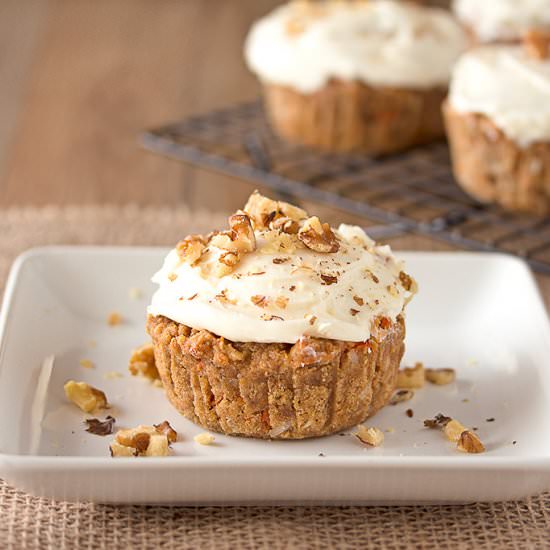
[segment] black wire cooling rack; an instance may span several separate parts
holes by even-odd
[[[326,154],[291,144],[279,138],[271,131],[259,102],[252,102],[197,116],[144,133],[143,145],[150,150],[200,166],[217,170],[273,189],[285,195],[320,202],[395,228],[401,232],[416,232],[468,249],[511,253],[526,259],[535,270],[550,274],[550,220],[506,213],[495,207],[481,205],[464,194],[453,180],[447,146],[440,144],[419,148],[403,154],[380,158],[357,155]]]

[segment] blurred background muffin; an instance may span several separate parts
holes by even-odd
[[[464,55],[456,65],[445,110],[446,123],[456,180],[466,191],[483,202],[497,203],[507,209],[546,214],[550,212],[550,35],[531,30],[522,45],[488,45],[474,49]]]
[[[447,11],[412,3],[389,0],[366,2],[325,1],[320,3],[303,1],[294,1],[279,7],[254,24],[246,41],[245,56],[249,67],[262,81],[267,111],[275,131],[289,140],[331,151],[359,151],[371,154],[391,153],[436,140],[444,135],[440,106],[446,94],[452,65],[466,46],[467,39],[460,26]]]

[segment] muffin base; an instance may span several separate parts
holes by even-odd
[[[148,316],[147,329],[153,340],[156,364],[168,397],[174,407],[190,420],[210,430],[226,434],[268,439],[298,439],[327,435],[358,424],[387,404],[395,388],[396,377],[404,350],[405,325],[402,317],[398,317],[380,343],[372,337],[368,342],[360,343],[305,337],[295,344],[234,343],[204,330],[195,330],[161,316]]]
[[[507,210],[527,212],[539,215],[550,215],[550,142],[539,142],[523,148],[510,139],[485,115],[473,113],[462,114],[456,111],[446,101],[443,108],[455,178],[461,187],[468,193],[481,202],[498,204]]]
[[[445,136],[440,107],[446,95],[446,88],[436,88],[421,90],[369,86],[360,82],[332,80],[320,90],[312,94],[302,94],[288,87],[270,84],[263,86],[266,109],[272,125],[276,132],[289,141],[335,152],[360,152],[376,155],[392,153],[434,141]]]

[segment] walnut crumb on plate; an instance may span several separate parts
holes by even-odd
[[[215,440],[215,437],[211,434],[206,432],[202,432],[204,433],[199,434],[194,437],[194,441],[199,444],[208,446],[213,444]]]
[[[384,434],[379,428],[375,427],[368,427],[360,425],[354,435],[364,444],[373,447],[377,447],[381,445],[384,441]]]
[[[110,326],[117,326],[123,323],[123,318],[120,313],[116,312],[112,312],[108,315],[107,320],[107,324]]]
[[[87,359],[81,359],[79,362],[80,366],[84,368],[91,369],[95,368],[95,365],[91,360]]]
[[[108,403],[104,392],[84,382],[78,382],[71,380],[64,384],[64,390],[67,398],[82,410],[85,412],[90,413],[96,410],[108,408]]]

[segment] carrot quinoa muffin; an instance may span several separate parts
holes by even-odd
[[[474,43],[505,42],[515,42],[520,41],[523,35],[529,30],[536,29],[543,30],[550,27],[550,0],[454,0],[453,9],[458,19],[463,23]]]
[[[210,430],[249,437],[295,439],[326,435],[360,423],[387,403],[395,387],[397,373],[404,350],[404,308],[413,295],[416,286],[387,246],[377,246],[359,227],[344,225],[335,230],[291,204],[274,201],[254,193],[243,210],[229,217],[230,229],[205,236],[189,235],[167,255],[163,267],[152,279],[159,287],[148,309],[147,329],[153,340],[156,365],[170,401],[184,416]]]
[[[330,151],[356,151],[371,154],[391,153],[441,138],[444,134],[440,106],[446,94],[452,65],[466,46],[467,40],[462,28],[447,11],[406,2],[387,0],[357,1],[327,0],[321,3],[301,0],[282,5],[253,25],[246,42],[245,55],[248,65],[263,84],[266,109],[274,130],[288,140]]]
[[[533,31],[527,35],[523,45],[488,45],[473,50],[464,55],[457,64],[452,80],[449,97],[444,109],[455,177],[460,185],[469,193],[482,202],[499,204],[506,209],[530,212],[542,215],[550,214],[550,36]]]

